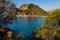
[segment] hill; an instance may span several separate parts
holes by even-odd
[[[46,15],[47,12],[41,8],[37,5],[31,3],[29,4],[24,4],[19,8],[18,9],[19,13],[17,14],[21,14],[32,15]]]

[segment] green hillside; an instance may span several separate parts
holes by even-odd
[[[31,3],[32,4],[24,4],[19,8],[18,9],[19,13],[25,13],[27,15],[46,15],[48,13],[46,11],[41,8],[37,5],[35,5]],[[26,9],[24,11],[24,9],[25,7]],[[24,7],[24,8],[23,8],[23,7]]]
[[[60,9],[54,9],[56,10],[52,10],[48,12],[48,14],[47,19],[46,19],[44,24],[42,25],[44,26],[42,26],[35,31],[35,36],[37,40],[41,40],[39,39],[46,40],[60,40]]]

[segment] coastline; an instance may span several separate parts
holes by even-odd
[[[38,17],[47,18],[47,16],[42,15],[44,16],[36,15],[16,15],[16,17]]]

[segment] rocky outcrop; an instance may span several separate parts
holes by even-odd
[[[4,28],[0,27],[0,40],[13,40],[13,36],[12,38],[13,33],[11,29],[7,28]]]

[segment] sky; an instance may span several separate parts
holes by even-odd
[[[49,11],[55,9],[60,9],[60,0],[10,0],[17,5],[15,6],[18,7],[19,7],[23,4],[27,4],[32,3],[39,6],[41,8],[47,11]]]

